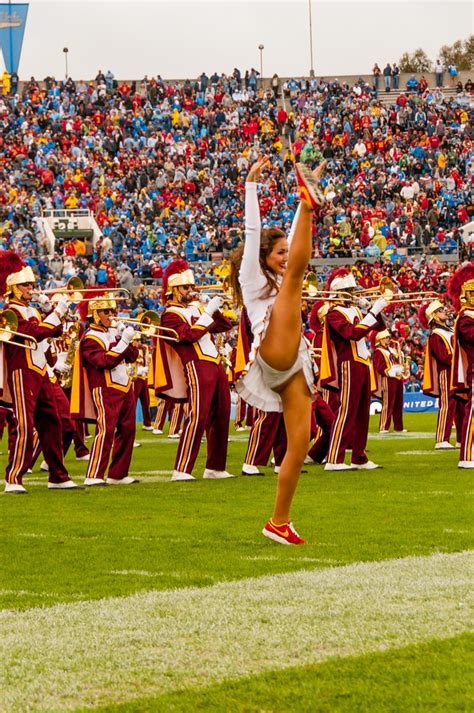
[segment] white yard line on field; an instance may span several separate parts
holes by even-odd
[[[438,457],[442,454],[450,453],[451,455],[457,451],[453,450],[440,450],[442,449],[435,450],[434,448],[429,450],[409,450],[396,452],[396,455],[407,455],[405,456],[422,455],[436,456]],[[457,453],[455,460],[457,461],[459,457],[459,453]]]
[[[469,606],[472,578],[473,553],[465,552],[348,565],[344,567],[295,572],[216,584],[209,587],[144,592],[125,597],[58,605],[21,611],[4,611],[0,616],[3,711],[51,711],[126,701],[190,687],[202,687],[230,678],[234,679],[262,672],[320,662],[330,657],[358,655],[461,634],[469,630],[473,621]]]

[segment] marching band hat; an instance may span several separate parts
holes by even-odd
[[[447,284],[448,293],[453,303],[455,310],[459,311],[462,306],[468,305],[474,307],[474,262],[472,261],[459,267],[449,280]]]
[[[326,283],[326,290],[333,291],[342,291],[357,287],[357,284],[355,280],[354,275],[348,268],[338,268],[329,273]]]
[[[7,276],[6,281],[6,293],[12,292],[10,288],[15,285],[19,285],[27,283],[36,283],[36,278],[31,267],[27,266],[16,272],[14,272]]]
[[[436,312],[441,309],[444,309],[444,304],[440,300],[436,299],[427,305],[425,312],[426,319],[429,325],[433,318]]]
[[[189,267],[188,263],[182,259],[177,259],[170,262],[163,274],[162,285],[162,302],[166,303],[166,297],[172,293],[172,289],[183,285],[194,285],[195,283],[194,273]]]
[[[14,251],[11,250],[7,251],[0,251],[0,293],[3,295],[12,291],[8,288],[15,284],[20,284],[27,282],[35,281],[35,277],[29,274],[29,280],[24,280],[24,274],[23,269],[26,268],[26,264],[19,254]],[[13,280],[20,280],[14,284]],[[32,272],[31,268],[28,269]]]

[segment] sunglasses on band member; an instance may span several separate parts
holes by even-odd
[[[105,315],[114,314],[114,310],[112,309],[107,308],[107,309],[100,310],[101,313]]]

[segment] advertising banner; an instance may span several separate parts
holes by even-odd
[[[18,4],[6,3],[0,3],[0,44],[3,55],[4,63],[10,75],[18,70],[29,4],[25,3]]]

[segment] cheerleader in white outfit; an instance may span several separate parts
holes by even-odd
[[[280,468],[275,505],[272,517],[264,526],[263,535],[281,544],[305,544],[290,522],[290,508],[310,439],[311,406],[314,393],[314,379],[308,347],[302,334],[301,297],[304,276],[311,257],[311,231],[313,212],[324,200],[317,185],[326,163],[321,164],[312,174],[304,165],[297,165],[296,170],[301,199],[288,239],[283,231],[273,228],[261,230],[261,225],[257,191],[257,182],[269,158],[265,157],[258,160],[250,169],[246,183],[245,212],[245,242],[240,260],[234,257],[232,279],[234,290],[245,306],[252,326],[253,342],[246,373],[236,385],[237,392],[249,403],[264,411],[283,411],[288,443],[286,454]]]

